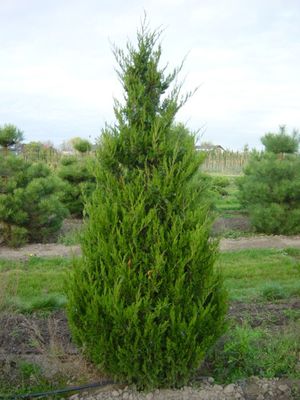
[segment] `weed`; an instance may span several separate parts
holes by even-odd
[[[283,250],[271,249],[250,249],[224,253],[220,255],[218,264],[223,272],[226,286],[229,292],[230,300],[238,300],[248,302],[256,301],[258,300],[263,301],[267,300],[268,292],[268,284],[279,285],[282,287],[282,291],[278,290],[273,292],[273,296],[277,294],[277,298],[288,298],[298,296],[300,292],[300,276],[299,271],[295,266],[295,260],[286,254]],[[261,295],[266,290],[265,297]],[[272,290],[269,296],[272,296]]]
[[[235,239],[243,237],[250,237],[254,235],[254,232],[245,231],[235,230],[228,230],[221,234],[221,236],[224,238]]]
[[[32,379],[33,376],[40,375],[41,373],[41,367],[36,364],[25,361],[20,361],[19,367],[21,375],[24,380]]]
[[[262,294],[261,294],[263,299],[268,301],[272,301],[286,298],[288,293],[284,291],[284,288],[279,283],[275,282],[270,282],[272,283],[267,283],[263,289],[262,290]]]
[[[299,326],[290,329],[283,333],[275,333],[264,329],[258,328],[252,329],[247,325],[239,327],[233,327],[229,332],[215,347],[208,356],[207,363],[213,367],[211,372],[218,382],[233,382],[237,380],[249,377],[253,375],[268,378],[281,377],[300,378],[300,370],[298,360],[298,356],[300,349],[300,335]]]
[[[80,243],[81,230],[79,227],[78,229],[67,232],[63,235],[60,235],[58,238],[57,242],[66,246],[71,246],[76,245]]]
[[[45,259],[33,257],[24,262],[19,261],[15,262],[0,261],[0,309],[8,311],[9,309],[20,312],[29,313],[37,311],[41,311],[45,312],[55,310],[64,307],[65,303],[65,298],[63,294],[63,280],[66,269],[70,267],[71,263],[70,259],[61,258]]]
[[[288,310],[284,310],[284,315],[288,318],[293,321],[298,321],[300,318],[300,310],[294,309],[286,309]]]

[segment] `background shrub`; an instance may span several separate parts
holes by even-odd
[[[269,133],[264,136],[261,140],[263,145],[264,145],[267,152],[276,153],[274,154],[285,153],[292,154],[297,152],[298,150],[300,139],[299,133],[297,131],[293,131],[291,135],[287,134],[284,126],[280,126],[279,133],[273,134],[275,133]]]
[[[75,150],[82,154],[87,153],[90,151],[91,151],[92,147],[91,143],[88,140],[77,137],[72,140],[72,144]]]
[[[0,230],[6,244],[16,247],[21,245],[29,241],[38,242],[44,242],[54,237],[60,228],[64,217],[67,215],[67,211],[59,200],[59,193],[62,189],[62,183],[51,171],[45,164],[40,163],[32,164],[12,154],[8,154],[7,156],[0,158]]]
[[[5,153],[7,153],[9,148],[12,148],[20,143],[23,139],[23,133],[15,126],[11,124],[5,124],[4,126],[0,127],[0,146],[3,148]]]
[[[267,144],[267,150],[276,149],[276,153],[269,151],[261,152],[263,153],[254,152],[247,167],[244,169],[244,176],[239,181],[239,186],[240,192],[239,197],[242,204],[248,211],[252,223],[258,232],[263,232],[269,234],[295,234],[300,232],[300,156],[296,153],[290,154],[283,151],[298,149],[298,143],[295,133],[290,137],[281,130],[278,134],[269,134],[262,138],[262,142]]]
[[[57,172],[59,177],[65,182],[64,189],[61,195],[61,200],[67,208],[72,216],[77,217],[82,217],[84,208],[84,201],[90,197],[95,188],[95,177],[92,173],[92,166],[94,162],[94,159],[87,157],[82,158],[77,156],[69,156],[62,158]]]

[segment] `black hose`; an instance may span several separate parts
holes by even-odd
[[[51,395],[55,395],[60,394],[76,391],[81,391],[86,389],[95,388],[106,386],[111,384],[115,384],[117,383],[111,380],[108,380],[104,381],[95,383],[87,384],[79,386],[74,386],[66,388],[58,389],[52,391],[42,392],[31,393],[23,394],[19,394],[4,396],[0,394],[0,399],[10,400],[11,399],[28,399],[42,397],[47,397]]]

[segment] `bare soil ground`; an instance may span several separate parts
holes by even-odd
[[[87,381],[99,380],[100,374],[82,358],[72,341],[65,314],[62,310],[46,316],[15,314],[2,312],[0,316],[0,384],[10,385],[17,388],[24,378],[21,373],[23,363],[33,364],[39,367],[44,378],[59,386],[62,380],[66,381],[70,384]]]
[[[70,246],[54,243],[50,243],[48,244],[30,244],[17,249],[10,248],[3,246],[0,247],[0,258],[14,260],[25,260],[33,256],[42,257],[71,257],[81,255],[80,246],[76,245]],[[262,236],[243,237],[235,239],[220,239],[220,251],[232,251],[250,248],[280,248],[295,247],[300,248],[300,235],[294,236]]]
[[[64,311],[57,311],[47,316],[0,313],[0,381],[8,382],[15,388],[20,380],[20,363],[25,362],[34,363],[40,367],[44,376],[59,387],[62,376],[69,385],[81,382],[97,382],[104,378],[97,370],[83,360],[72,341]],[[254,378],[232,385],[216,385],[212,378],[200,378],[201,388],[185,388],[179,391],[154,391],[147,397],[121,385],[117,385],[94,392],[87,392],[83,395],[74,395],[71,399],[109,399],[113,398],[128,399],[172,399],[176,400],[189,399],[207,400],[234,399],[247,400],[262,399],[278,399],[283,400],[296,398],[291,394],[295,387],[300,387],[300,382],[283,379],[270,380]],[[232,302],[228,317],[241,324],[247,320],[253,327],[263,325],[275,331],[288,325],[289,321],[285,313],[286,310],[300,310],[300,299],[291,299],[287,301],[279,301],[275,303],[251,304],[239,302]]]
[[[69,385],[77,383],[99,381],[104,377],[83,359],[72,342],[64,311],[58,311],[47,316],[0,313],[0,381],[8,383],[17,388],[17,384],[20,380],[20,363],[25,362],[36,364],[40,366],[43,376],[59,386],[63,376]],[[82,396],[74,395],[72,400],[85,399],[109,399],[113,398],[128,399],[170,399],[227,400],[231,399],[250,400],[258,399],[263,400],[275,400],[300,399],[300,395],[291,395],[294,388],[298,388],[300,393],[300,382],[291,381],[283,379],[277,380],[267,380],[255,378],[237,384],[224,386],[214,384],[213,380],[202,380],[200,389],[185,388],[180,391],[158,391],[143,395],[126,388],[117,386],[92,393],[86,393]],[[300,299],[291,299],[274,303],[253,304],[234,302],[230,305],[229,316],[240,325],[246,320],[253,328],[262,325],[277,331],[288,325],[289,319],[286,310],[300,310]],[[18,249],[12,249],[0,245],[0,259],[23,260],[33,256],[44,257],[67,257],[80,255],[80,246],[66,246],[55,243],[48,244],[31,244]],[[251,248],[273,248],[300,247],[300,235],[296,236],[259,236],[243,237],[236,239],[221,239],[220,244],[221,251],[230,251]],[[219,225],[216,229],[220,231],[232,228],[243,231],[247,231],[247,220],[238,216],[234,218],[219,220]],[[69,222],[65,227],[67,232],[78,226],[78,222]]]
[[[0,258],[14,260],[25,260],[33,256],[40,257],[69,257],[81,255],[80,246],[76,245],[67,246],[57,243],[48,243],[46,244],[31,244],[15,249],[0,245]],[[254,236],[240,237],[235,239],[223,238],[220,241],[220,251],[232,251],[250,248],[279,248],[296,247],[300,248],[300,235],[294,236],[280,236],[252,235]],[[213,234],[221,234],[227,231],[246,232],[250,232],[250,224],[247,216],[237,214],[230,218],[225,218],[221,217],[217,219],[213,227]],[[61,232],[62,235],[81,229],[82,221],[78,219],[65,219]]]

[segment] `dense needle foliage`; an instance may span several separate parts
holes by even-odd
[[[15,126],[11,124],[5,124],[4,126],[0,126],[0,145],[4,150],[5,153],[8,153],[8,149],[16,145],[22,141],[23,139],[23,133]]]
[[[61,195],[61,200],[73,217],[82,217],[84,209],[84,205],[85,199],[90,197],[95,188],[95,177],[92,172],[92,168],[94,163],[93,159],[87,156],[83,157],[73,156],[66,156],[61,159],[57,174],[65,183],[63,191]]]
[[[300,232],[300,156],[296,153],[299,145],[299,135],[295,132],[291,135],[287,135],[284,128],[281,128],[279,133],[275,134],[270,133],[264,136],[261,140],[266,147],[266,151],[261,153],[255,152],[252,156],[249,163],[245,169],[244,175],[239,182],[241,204],[247,209],[252,223],[258,232],[263,232],[269,234],[295,234]]]
[[[67,211],[59,200],[59,193],[63,189],[62,182],[51,171],[44,163],[31,163],[18,156],[9,152],[9,149],[18,143],[22,138],[21,132],[12,126],[10,130],[5,129],[5,140],[1,137],[1,145],[5,149],[4,153],[0,158],[0,234],[4,243],[13,246],[19,246],[29,241],[36,242],[43,242],[53,238],[60,228],[62,224],[63,218],[67,215]]]
[[[126,54],[116,48],[115,53],[119,66],[119,77],[124,89],[124,104],[115,102],[116,125],[105,130],[102,134],[97,155],[96,172],[97,187],[87,208],[87,219],[82,241],[83,257],[75,266],[67,285],[69,321],[74,338],[83,348],[89,358],[118,380],[137,384],[138,388],[172,386],[180,386],[186,383],[200,364],[209,348],[223,332],[226,307],[224,293],[220,277],[214,268],[218,245],[209,238],[211,219],[207,197],[207,180],[202,180],[199,168],[203,160],[201,155],[195,151],[194,137],[181,125],[174,125],[175,114],[189,96],[181,98],[178,86],[170,87],[177,76],[179,69],[168,75],[159,66],[161,49],[157,42],[159,38],[159,32],[151,33],[144,24],[137,37],[137,49],[128,43]]]

